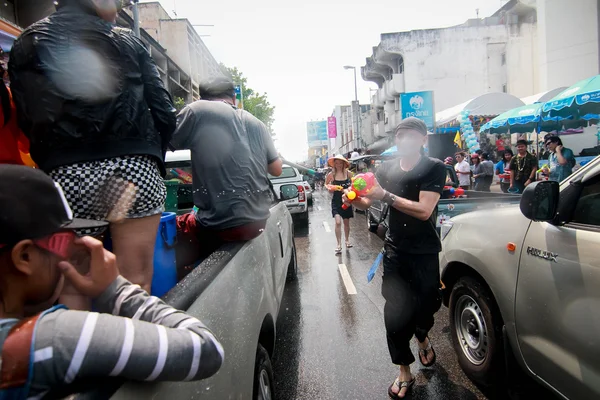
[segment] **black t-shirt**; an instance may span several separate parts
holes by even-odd
[[[423,156],[413,169],[407,172],[402,170],[398,159],[387,161],[380,166],[376,175],[381,187],[394,195],[413,201],[419,201],[419,195],[422,190],[442,194],[446,179],[446,168],[441,161]],[[408,215],[394,208],[390,208],[389,228],[386,240],[398,248],[398,251],[415,254],[432,254],[441,252],[441,242],[436,229],[437,213],[437,207],[428,220],[423,221]]]

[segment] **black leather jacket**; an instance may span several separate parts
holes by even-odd
[[[10,55],[9,70],[12,90],[17,107],[19,125],[31,142],[31,156],[41,169],[49,171],[59,166],[129,155],[149,155],[155,157],[164,174],[164,155],[176,125],[176,112],[171,98],[164,86],[156,66],[143,42],[134,36],[131,30],[115,27],[101,19],[89,7],[74,5],[61,7],[57,12],[27,28],[14,44]]]

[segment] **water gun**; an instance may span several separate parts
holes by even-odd
[[[333,185],[329,184],[325,186],[327,187],[326,188],[331,191],[331,190],[336,191],[342,191],[345,189],[342,186],[338,185]]]
[[[538,170],[537,171],[538,174],[543,172],[544,169],[548,169],[549,170],[550,168],[548,164],[545,164]]]
[[[350,190],[347,194],[347,199],[351,202],[358,197],[362,197],[369,193],[375,184],[376,179],[374,174],[370,172],[367,173],[359,174],[355,176],[352,180],[352,185]],[[342,207],[345,210],[349,208],[348,204],[343,204]]]
[[[174,175],[180,180],[184,182],[184,183],[191,184],[193,180],[192,175],[178,168],[174,168],[169,171]]]
[[[298,169],[301,172],[305,173],[310,176],[314,176],[317,172],[314,170],[290,161],[282,157],[282,159],[281,157],[283,163]]]
[[[444,190],[448,190],[451,196],[451,197],[456,198],[464,195],[464,189],[460,188],[455,188],[450,186],[446,186],[445,185]]]

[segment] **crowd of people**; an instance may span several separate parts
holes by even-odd
[[[564,147],[559,136],[549,135],[545,139],[544,144],[549,153],[548,163],[543,168],[539,168],[538,158],[528,151],[528,142],[523,139],[518,140],[516,146],[517,152],[516,156],[511,149],[506,149],[499,153],[500,159],[496,164],[492,160],[490,154],[480,150],[469,155],[464,152],[457,152],[454,159],[448,156],[444,161],[445,165],[453,166],[457,175],[460,187],[467,190],[490,192],[496,175],[502,193],[521,193],[528,185],[537,180],[548,179],[560,182],[572,174],[576,161],[572,150]],[[470,157],[471,163],[467,162]]]
[[[60,0],[55,14],[28,27],[13,45],[8,66],[9,81],[0,86],[2,117],[0,132],[0,270],[0,345],[3,368],[14,372],[9,376],[3,374],[2,391],[18,398],[54,398],[82,389],[81,384],[109,376],[137,380],[197,380],[214,375],[223,362],[224,350],[208,328],[195,318],[173,309],[151,294],[154,246],[166,196],[164,158],[168,149],[190,149],[192,154],[194,203],[198,211],[179,217],[178,225],[196,244],[192,257],[204,257],[225,242],[250,240],[261,234],[268,218],[272,192],[268,175],[280,176],[283,166],[266,126],[247,112],[236,108],[233,80],[221,76],[200,85],[201,100],[188,105],[177,115],[170,96],[144,43],[130,31],[115,26],[120,0]],[[113,252],[106,250],[103,242],[109,233]],[[88,345],[74,354],[83,339]]]

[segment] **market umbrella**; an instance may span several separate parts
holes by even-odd
[[[554,98],[543,105],[542,112],[542,121],[553,121],[558,122],[564,120],[584,120],[599,119],[600,115],[600,75],[598,75],[578,82],[562,92]]]
[[[537,103],[515,108],[501,114],[485,124],[481,127],[481,131],[494,134],[510,132],[513,133],[524,133],[534,131],[540,119],[542,103]]]
[[[398,150],[397,151],[397,146],[392,146],[394,147],[389,148],[382,153],[381,152],[381,156],[389,156],[394,155],[396,154]]]

